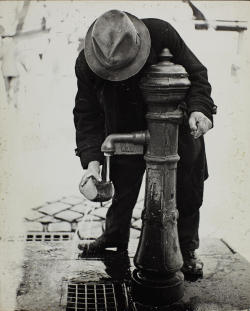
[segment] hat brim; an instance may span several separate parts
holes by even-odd
[[[86,60],[88,64],[92,71],[100,77],[106,80],[115,81],[120,81],[125,80],[129,78],[139,72],[146,62],[150,52],[151,40],[149,32],[146,26],[141,20],[134,16],[129,13],[125,12],[130,19],[133,23],[141,39],[140,43],[140,48],[134,60],[127,66],[121,69],[114,69],[110,68],[108,69],[103,66],[96,57],[93,49],[92,42],[92,30],[95,22],[91,25],[87,32],[85,39],[85,46],[84,51]]]

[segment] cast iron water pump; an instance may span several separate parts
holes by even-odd
[[[180,271],[183,263],[179,245],[177,227],[178,212],[176,208],[176,171],[179,158],[177,153],[178,143],[178,127],[183,117],[182,110],[178,107],[184,99],[190,84],[187,73],[184,68],[171,62],[172,54],[165,48],[160,56],[158,64],[149,67],[141,81],[140,86],[147,108],[146,118],[149,131],[127,134],[114,134],[106,139],[102,146],[102,150],[108,157],[112,154],[142,153],[142,145],[147,144],[146,153],[144,157],[146,164],[146,187],[144,205],[142,216],[142,230],[138,247],[134,260],[135,268],[132,279],[132,293],[135,301],[144,305],[158,306],[169,305],[183,297],[183,275]],[[128,146],[123,148],[120,146]]]

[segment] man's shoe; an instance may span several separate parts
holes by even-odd
[[[108,241],[102,236],[101,236],[94,241],[88,244],[84,243],[80,243],[79,242],[78,247],[84,254],[89,255],[95,255],[103,253],[108,248],[117,248],[117,250],[118,252],[127,251],[128,245],[128,243],[121,243],[113,242],[113,243]]]
[[[183,260],[184,263],[182,268],[181,270],[183,273],[186,280],[191,281],[195,281],[198,279],[203,277],[203,268],[204,264],[203,263],[197,256],[194,250],[186,250],[182,252]]]

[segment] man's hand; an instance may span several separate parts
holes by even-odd
[[[212,122],[201,112],[195,111],[191,113],[189,119],[189,124],[191,131],[191,135],[196,139],[205,134],[208,130],[212,128]]]
[[[80,182],[79,187],[80,192],[82,192],[81,190],[82,188],[89,179],[92,176],[98,180],[99,181],[101,180],[100,173],[100,163],[97,161],[91,161],[88,166],[88,167],[83,176]]]

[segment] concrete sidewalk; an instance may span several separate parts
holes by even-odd
[[[25,246],[25,255],[23,269],[23,278],[17,291],[18,310],[35,311],[52,310],[72,310],[67,308],[67,290],[65,286],[73,280],[82,283],[104,280],[114,281],[126,279],[134,268],[133,259],[139,239],[141,223],[140,217],[143,205],[142,195],[141,193],[134,211],[131,226],[131,236],[128,256],[121,257],[112,252],[102,258],[83,258],[77,248],[80,239],[93,239],[101,234],[107,210],[108,204],[102,206],[98,203],[91,203],[78,196],[64,197],[54,202],[47,202],[43,205],[35,208],[26,216],[27,236],[27,242]],[[239,254],[226,245],[223,240],[208,237],[201,240],[201,246],[198,252],[204,263],[204,278],[195,282],[185,282],[185,295],[181,302],[171,310],[207,311],[218,310],[224,311],[241,310],[250,310],[250,263]]]
[[[78,239],[62,242],[27,242],[26,246],[25,257],[23,268],[23,278],[19,286],[17,293],[17,298],[18,304],[17,311],[43,311],[51,310],[55,311],[72,310],[67,308],[69,301],[67,286],[74,284],[84,284],[89,282],[99,284],[100,281],[125,282],[133,268],[133,255],[139,239],[131,239],[130,244],[130,252],[129,261],[126,256],[123,258],[108,255],[101,258],[79,258],[77,248]],[[212,239],[206,239],[201,242],[202,246],[199,253],[204,263],[204,278],[195,282],[185,282],[185,295],[181,302],[180,302],[171,309],[161,309],[153,308],[144,310],[164,310],[209,311],[220,311],[249,310],[250,302],[250,264],[238,254],[233,254],[220,240]],[[75,308],[74,310],[84,310]]]

